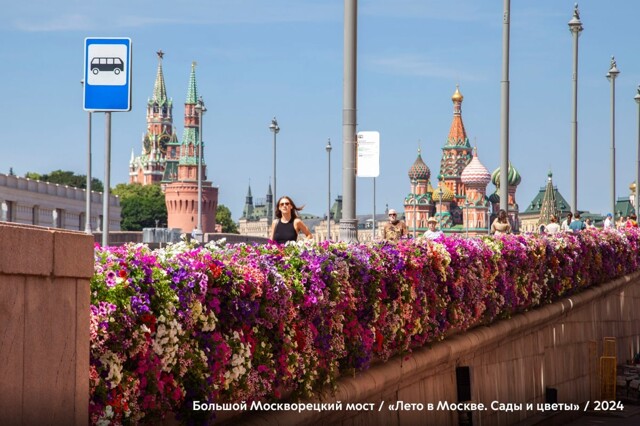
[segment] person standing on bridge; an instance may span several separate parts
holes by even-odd
[[[408,230],[406,224],[402,221],[397,218],[397,213],[395,209],[390,209],[388,213],[389,220],[382,229],[382,239],[389,241],[397,242],[400,238],[408,235]]]
[[[276,217],[272,224],[270,239],[280,244],[284,244],[289,241],[296,241],[300,232],[304,233],[307,239],[311,239],[312,235],[308,228],[298,216],[297,212],[303,209],[304,206],[298,208],[288,196],[282,196],[276,204],[277,208]]]
[[[512,229],[508,219],[508,215],[504,209],[500,209],[496,218],[493,222],[491,226],[491,232],[495,235],[510,234]]]
[[[573,218],[573,214],[570,212],[568,212],[566,217],[564,221],[562,222],[561,226],[561,230],[567,232],[571,231],[572,230],[568,227],[571,223]]]

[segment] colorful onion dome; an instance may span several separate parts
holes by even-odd
[[[498,204],[500,201],[500,195],[497,193],[499,192],[495,192],[489,196],[488,199],[491,203],[496,204]]]
[[[489,182],[491,182],[491,175],[484,165],[479,161],[477,154],[477,150],[478,149],[474,148],[473,153],[473,158],[469,164],[465,168],[461,174],[461,180],[464,184],[479,185],[488,185]]]
[[[442,187],[442,201],[445,202],[450,202],[454,200],[455,194],[445,185],[441,182],[438,187],[439,188],[434,189],[432,195],[432,199],[436,202],[440,202],[440,190]]]
[[[518,186],[521,181],[521,177],[518,171],[513,167],[511,163],[509,163],[508,176],[508,186]],[[500,168],[498,168],[491,174],[491,181],[496,187],[500,187]]]
[[[453,95],[452,96],[452,101],[455,102],[462,102],[463,100],[463,95],[460,93],[458,85],[456,85],[456,89]]]
[[[429,180],[430,176],[430,171],[428,167],[424,162],[421,157],[421,151],[422,150],[418,149],[418,155],[415,161],[409,170],[408,175],[411,180]]]

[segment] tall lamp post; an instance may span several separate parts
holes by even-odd
[[[466,199],[464,205],[465,205],[466,213],[466,236],[468,239],[469,231],[469,207],[470,203],[469,203],[468,199]]]
[[[616,202],[615,197],[615,80],[620,72],[617,68],[617,65],[614,57],[612,55],[610,68],[607,74],[607,78],[611,83],[611,198],[611,211],[615,211],[615,206]]]
[[[640,86],[638,86],[637,93],[634,98],[638,106],[638,130],[637,153],[637,158],[636,181],[635,204],[635,212],[637,216],[640,216],[639,210],[640,202]]]
[[[271,219],[272,221],[275,217],[277,199],[276,176],[276,136],[280,130],[276,117],[274,116],[269,127],[270,131],[273,132],[273,182],[272,215]]]
[[[573,102],[572,125],[572,175],[571,179],[572,185],[572,198],[571,205],[573,206],[574,214],[578,211],[577,202],[577,158],[578,154],[577,125],[577,98],[578,88],[577,84],[578,80],[578,39],[583,27],[579,17],[579,12],[577,2],[574,8],[574,13],[572,18],[568,24],[573,37]]]
[[[325,148],[328,155],[328,178],[327,203],[328,201],[327,208],[327,240],[331,240],[331,228],[330,224],[331,220],[331,193],[330,189],[331,181],[331,152],[332,148],[330,139],[329,137],[327,144]]]
[[[487,220],[487,235],[490,235],[490,231],[491,227],[490,222],[490,216],[491,214],[489,208],[488,208],[486,212]]]
[[[439,195],[439,226],[441,232],[443,227],[442,220],[443,216],[442,205],[443,191],[442,186],[440,186],[438,191]]]
[[[88,147],[86,187],[86,196],[85,219],[85,233],[90,234],[92,233],[91,228],[91,191],[92,169],[91,171],[92,163],[92,113],[90,110],[88,113]],[[84,85],[84,80],[81,80],[81,85],[85,86]]]
[[[416,229],[417,207],[417,198],[416,189],[417,181],[415,178],[411,180],[412,185],[413,199],[413,237],[415,240],[416,236]]]
[[[195,236],[198,242],[203,242],[202,213],[202,154],[203,140],[202,127],[203,115],[207,110],[201,96],[199,98],[195,107],[198,118],[198,158],[197,162],[198,166],[198,202],[197,225]]]

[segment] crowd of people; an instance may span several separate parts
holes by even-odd
[[[270,235],[270,239],[280,244],[297,240],[299,234],[303,234],[307,239],[311,239],[312,235],[308,228],[300,218],[298,213],[304,206],[298,207],[289,196],[282,196],[277,203],[276,218],[272,223]],[[557,215],[551,215],[549,223],[540,225],[537,231],[541,234],[555,235],[559,232],[579,232],[586,229],[595,227],[590,218],[583,220],[579,212],[568,212],[560,224]],[[388,214],[388,222],[381,228],[380,239],[388,241],[397,241],[409,234],[407,225],[399,219],[396,209],[389,209]],[[603,229],[621,229],[638,227],[637,217],[634,213],[626,217],[621,216],[618,221],[614,222],[613,215],[608,213],[603,223]],[[506,211],[501,209],[492,223],[490,230],[493,235],[509,234],[513,231]],[[427,231],[423,233],[422,237],[432,240],[436,239],[444,235],[442,230],[438,229],[438,221],[434,216],[427,220]]]

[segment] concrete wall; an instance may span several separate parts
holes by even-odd
[[[421,403],[458,402],[456,374],[456,367],[470,366],[471,401],[485,404],[488,410],[471,412],[473,424],[492,425],[510,425],[527,420],[531,421],[545,414],[537,410],[508,412],[490,409],[491,403],[545,403],[545,392],[548,387],[557,390],[557,401],[563,403],[582,403],[599,399],[597,371],[597,360],[602,354],[604,337],[616,337],[618,363],[623,363],[640,350],[640,273],[636,273],[527,313],[464,333],[454,335],[441,342],[403,357],[396,357],[354,377],[341,379],[334,394],[328,392],[314,401],[326,403],[342,401],[342,410],[250,413],[246,418],[232,420],[232,424],[273,425],[332,424],[347,425],[459,425],[459,414],[454,410],[389,410],[388,406],[398,401]],[[345,407],[348,402],[373,403],[373,411],[347,411]]]
[[[0,222],[0,425],[83,425],[88,423],[89,381],[89,313],[90,295],[89,280],[93,273],[93,243],[92,236],[82,233]]]

